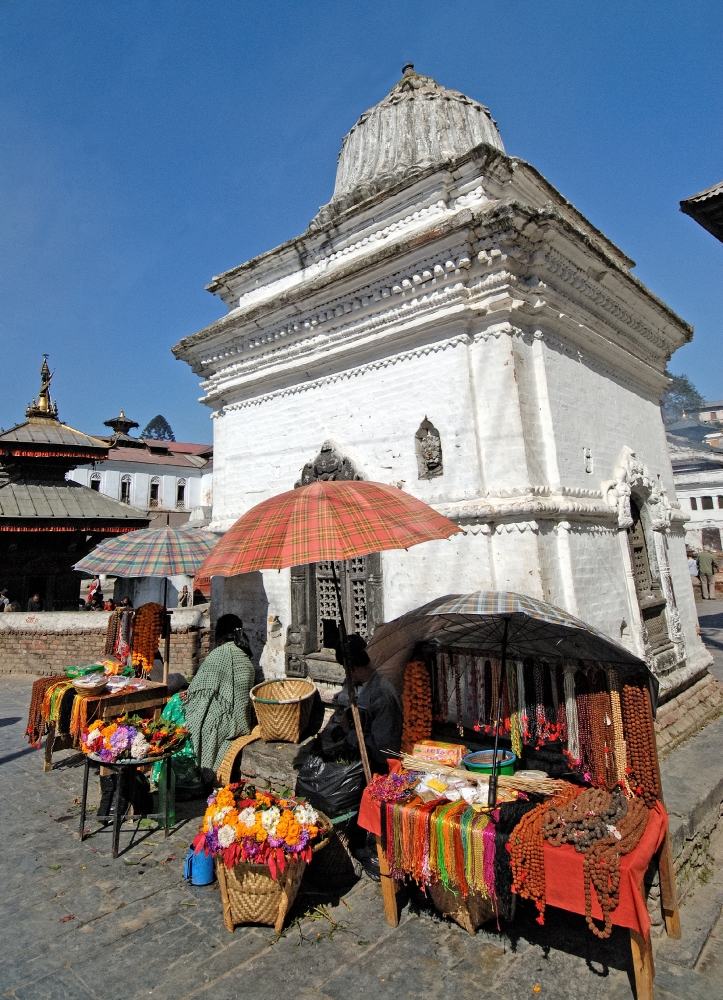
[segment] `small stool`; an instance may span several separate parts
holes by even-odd
[[[167,753],[148,760],[134,761],[130,760],[111,762],[104,761],[95,754],[86,754],[84,771],[79,833],[81,843],[85,838],[85,828],[88,782],[91,763],[105,767],[118,775],[115,785],[112,807],[114,811],[113,824],[112,857],[117,859],[118,853],[120,827],[122,820],[120,814],[120,793],[124,774],[139,767],[159,761],[168,761],[165,767],[165,808],[163,813],[157,814],[148,814],[152,818],[164,818],[164,837],[168,838],[170,831],[171,786],[172,767],[169,760],[174,753]]]

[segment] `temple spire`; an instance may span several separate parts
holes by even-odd
[[[34,397],[26,410],[26,417],[37,417],[58,420],[58,414],[57,403],[52,400],[50,394],[50,386],[54,372],[50,371],[47,361],[48,355],[44,353],[43,360],[40,372],[41,376],[41,385],[37,402]]]

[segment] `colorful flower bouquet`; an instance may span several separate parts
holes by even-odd
[[[106,763],[112,763],[123,760],[135,761],[148,760],[166,753],[180,750],[188,736],[188,730],[162,719],[149,722],[135,715],[127,716],[107,724],[102,720],[94,721],[81,735],[81,749],[86,753],[93,753]]]
[[[201,831],[193,842],[195,852],[205,851],[221,858],[228,870],[243,862],[267,866],[274,880],[285,871],[288,862],[299,860],[310,862],[313,848],[327,832],[324,818],[309,805],[293,798],[283,798],[266,791],[262,792],[245,783],[236,783],[216,791],[210,796]]]

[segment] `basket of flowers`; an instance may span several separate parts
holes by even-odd
[[[236,783],[215,791],[209,798],[203,825],[193,844],[196,854],[203,850],[214,855],[223,903],[224,924],[231,933],[238,924],[256,923],[273,926],[276,932],[280,932],[299,889],[306,865],[314,853],[327,845],[332,828],[329,819],[307,804],[291,797],[284,798],[244,783]]]
[[[182,749],[188,736],[188,730],[165,720],[147,721],[136,715],[128,715],[109,723],[98,719],[81,733],[81,749],[106,763],[124,762],[139,763]]]

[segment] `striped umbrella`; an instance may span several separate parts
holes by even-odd
[[[72,568],[76,570],[92,574],[104,573],[121,577],[170,577],[178,575],[193,575],[218,542],[218,537],[202,529],[185,527],[175,528],[166,526],[154,530],[142,529],[102,542]]]
[[[450,595],[437,599],[388,623],[378,626],[367,650],[374,665],[391,679],[397,681],[415,644],[430,641],[442,647],[456,646],[476,649],[500,657],[507,622],[506,653],[516,659],[532,655],[550,658],[587,659],[638,667],[645,666],[640,658],[597,629],[555,606],[524,594],[500,591],[479,591],[465,595]]]
[[[367,781],[372,780],[349,662],[346,630],[335,562],[379,551],[407,548],[426,541],[446,538],[462,529],[427,505],[396,487],[367,481],[327,481],[315,482],[271,498],[252,508],[233,525],[201,567],[201,575],[231,576],[262,569],[275,569],[330,560],[335,583],[340,617],[339,632],[350,703],[363,766]]]
[[[378,627],[367,649],[370,659],[380,672],[398,682],[416,644],[425,641],[444,647],[472,648],[499,657],[501,661],[501,676],[504,676],[506,657],[523,658],[531,655],[550,658],[592,659],[646,670],[644,662],[604,634],[561,609],[535,598],[512,592],[479,591],[466,595],[450,595],[433,601],[393,621]],[[499,729],[502,712],[503,687],[500,683],[497,704],[492,773],[489,781],[488,804],[492,808],[496,803]],[[652,693],[657,697],[657,680],[648,672]]]
[[[327,560],[346,560],[372,552],[406,548],[429,540],[446,538],[462,529],[423,502],[395,487],[367,481],[320,481],[273,497],[255,506],[240,518],[225,535],[201,567],[201,574],[209,576],[231,576],[262,569],[275,569]]]

